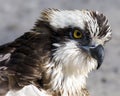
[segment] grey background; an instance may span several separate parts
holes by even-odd
[[[36,20],[40,15],[41,10],[45,8],[51,8],[70,9],[86,9],[97,10],[104,13],[108,18],[112,28],[113,36],[112,40],[106,45],[106,56],[103,64],[101,68],[89,74],[89,79],[87,80],[88,86],[91,96],[120,96],[120,50],[120,4],[120,0],[0,0],[0,44],[3,44],[11,41],[23,34],[25,32],[29,31],[29,29],[31,29],[33,25]]]

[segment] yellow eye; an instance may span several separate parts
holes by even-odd
[[[73,33],[73,37],[76,39],[81,39],[83,34],[82,33],[80,30],[75,30]]]

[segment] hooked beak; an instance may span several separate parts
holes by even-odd
[[[83,50],[88,52],[93,58],[97,60],[98,66],[97,64],[97,69],[99,69],[103,61],[104,57],[104,49],[102,45],[99,45],[95,47],[82,46],[82,48]]]

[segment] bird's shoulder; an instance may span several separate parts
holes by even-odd
[[[0,46],[0,82],[3,82],[0,85],[5,81],[11,84],[11,87],[22,86],[28,85],[41,78],[42,70],[42,64],[45,63],[47,57],[48,57],[49,45],[47,39],[45,37],[47,36],[40,34],[42,33],[34,32],[28,32],[18,38],[14,41],[10,43],[5,44]]]
[[[7,61],[8,64],[8,61],[11,61],[7,59],[12,58],[13,58],[17,55],[16,54],[20,56],[21,57],[15,57],[17,58],[21,58],[25,56],[26,55],[28,57],[33,57],[31,58],[35,57],[31,55],[37,55],[35,56],[39,55],[37,54],[38,52],[36,51],[42,51],[40,52],[44,51],[43,48],[44,46],[45,48],[45,42],[44,44],[45,38],[44,40],[44,35],[39,34],[41,33],[35,32],[27,32],[23,34],[23,35],[16,39],[14,41],[0,46],[0,66],[4,65],[8,65],[7,64],[3,64],[3,63],[7,63],[4,61]]]

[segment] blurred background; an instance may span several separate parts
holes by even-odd
[[[120,36],[120,0],[0,0],[0,45],[5,43],[13,41],[13,40],[21,35],[25,32],[29,31],[29,29],[31,29],[34,24],[35,20],[39,18],[41,10],[45,8],[50,8],[69,9],[84,9],[97,10],[104,13],[107,17],[111,26],[113,34],[112,40],[106,45],[106,54],[105,59],[103,64],[99,70],[96,70],[89,74],[89,79],[87,80],[88,86],[91,96],[120,96],[120,62]]]

